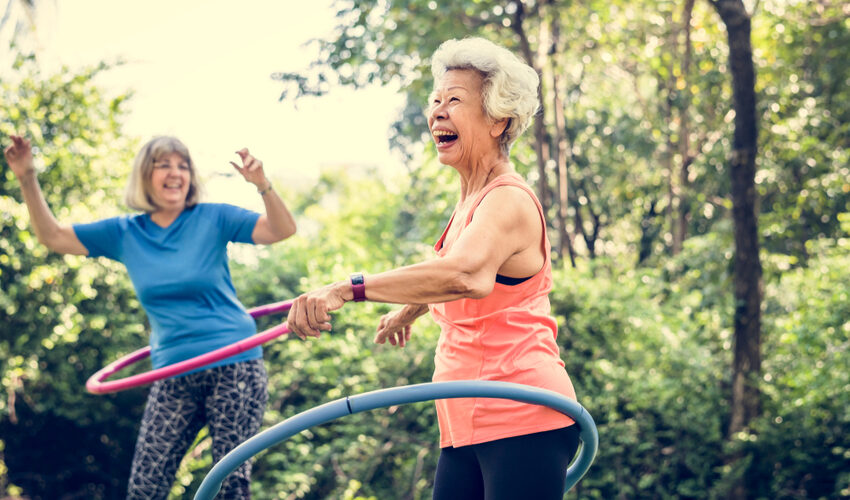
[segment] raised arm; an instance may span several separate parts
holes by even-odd
[[[233,162],[230,163],[247,181],[255,185],[264,202],[265,208],[265,214],[261,215],[256,224],[252,236],[254,242],[260,244],[271,244],[292,236],[296,231],[295,220],[283,201],[273,188],[270,182],[264,173],[262,161],[252,156],[246,147],[236,152],[241,157],[242,167]]]
[[[4,155],[7,162],[20,184],[23,198],[28,210],[33,228],[39,242],[55,252],[65,254],[88,255],[88,251],[77,237],[72,227],[58,223],[48,205],[40,188],[33,164],[32,150],[30,141],[20,136],[11,135],[12,144],[4,148]]]

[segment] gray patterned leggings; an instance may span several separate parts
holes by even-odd
[[[262,359],[215,367],[179,377],[156,381],[150,390],[135,449],[127,495],[128,500],[163,500],[167,498],[181,460],[203,426],[207,424],[212,441],[212,453],[214,463],[239,444],[256,433],[261,424],[267,400],[267,376]],[[217,499],[249,499],[251,464],[246,462],[227,477]]]

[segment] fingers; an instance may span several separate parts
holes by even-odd
[[[18,155],[24,153],[25,149],[29,146],[29,141],[25,140],[20,136],[14,135],[10,135],[12,143],[4,149],[4,154],[7,158],[12,159],[16,159]]]
[[[235,152],[241,157],[242,163],[242,168],[250,172],[257,170],[258,168],[262,168],[263,164],[261,161],[250,154],[248,148],[243,148]],[[232,165],[237,166],[234,162],[231,162]]]
[[[379,322],[373,342],[379,344],[383,344],[386,340],[385,330],[386,320],[386,316],[382,316],[379,321]]]
[[[381,344],[388,342],[393,346],[404,347],[410,339],[411,333],[411,325],[399,326],[393,322],[392,318],[388,319],[390,315],[385,315],[380,319],[374,339],[374,343]]]
[[[239,165],[232,161],[229,162],[239,173],[244,175],[244,171],[242,167],[239,166]]]
[[[323,301],[318,298],[305,294],[294,300],[287,319],[287,326],[291,332],[303,340],[305,340],[309,337],[319,337],[322,330],[331,331],[330,316]]]
[[[12,172],[19,177],[33,170],[31,142],[23,137],[16,135],[9,135],[12,143],[3,149],[3,154]]]
[[[15,135],[11,135],[12,143],[13,141],[12,147],[13,145],[17,153],[23,153],[30,148],[31,144],[30,140],[23,138],[25,137]]]
[[[395,332],[397,343],[393,345],[397,345],[400,347],[405,347],[410,338],[411,332],[411,328],[409,324],[400,329]]]
[[[330,316],[329,315],[327,306],[325,302],[315,297],[308,297],[306,308],[308,322],[311,327],[317,328],[324,325],[329,325]]]
[[[244,167],[248,172],[254,172],[258,170],[262,169],[263,163],[259,160],[253,157],[249,157],[249,159]]]

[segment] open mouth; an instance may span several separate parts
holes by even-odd
[[[458,139],[458,135],[456,133],[444,130],[433,130],[433,136],[437,144],[441,146],[448,145]]]

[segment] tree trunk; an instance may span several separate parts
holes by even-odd
[[[687,237],[690,204],[689,199],[689,168],[693,158],[690,148],[689,108],[691,100],[689,79],[692,54],[691,27],[691,21],[695,0],[686,0],[683,10],[682,25],[685,33],[681,71],[681,76],[683,83],[680,89],[677,84],[677,89],[682,95],[679,111],[679,159],[680,163],[677,202],[676,220],[673,232],[673,253],[676,254],[680,252]]]
[[[538,172],[538,195],[544,214],[547,214],[550,206],[547,167],[550,158],[549,149],[549,137],[545,129],[545,105],[542,98],[543,92],[543,74],[533,52],[526,32],[524,28],[525,12],[523,2],[516,2],[517,9],[514,15],[513,29],[519,38],[521,51],[526,61],[537,73],[540,78],[538,93],[540,97],[540,110],[533,121],[534,141],[534,146],[537,158]]]
[[[760,414],[760,394],[758,386],[760,370],[760,342],[761,270],[757,226],[755,178],[755,160],[757,152],[757,129],[755,79],[751,42],[751,20],[741,0],[710,0],[726,27],[729,45],[735,117],[733,148],[730,158],[731,189],[735,247],[734,268],[735,296],[734,331],[734,348],[731,415],[729,430],[730,439],[737,433],[748,429],[750,422]],[[747,477],[734,488],[732,499],[748,498]]]
[[[672,125],[676,123],[676,106],[675,101],[676,83],[676,55],[678,51],[677,34],[675,27],[675,14],[671,8],[666,23],[670,28],[667,38],[666,44],[672,55],[667,68],[667,78],[658,82],[659,93],[662,97],[662,106],[663,120],[667,125],[667,130],[664,150],[663,165],[663,171],[666,177],[667,185],[667,205],[665,209],[665,214],[669,230],[670,253],[674,256],[680,252],[681,248],[678,239],[677,225],[679,208],[679,189],[677,185],[677,180],[675,164],[675,155],[678,146],[674,140],[674,134]]]
[[[566,135],[566,121],[563,102],[561,96],[561,73],[556,66],[555,57],[559,51],[560,27],[556,13],[551,13],[551,46],[548,57],[553,61],[551,70],[553,111],[555,119],[555,133],[554,137],[557,153],[556,157],[558,178],[558,204],[557,225],[559,233],[559,255],[563,258],[568,255],[572,267],[576,268],[575,252],[572,244],[573,236],[569,231],[568,222],[569,198],[568,147]]]

